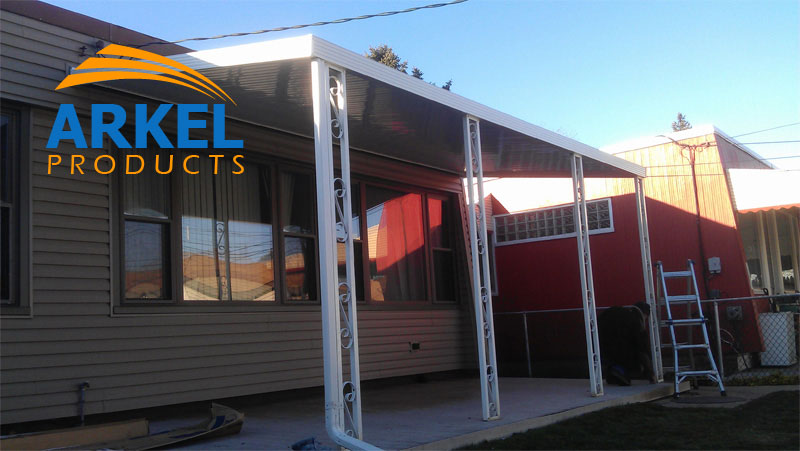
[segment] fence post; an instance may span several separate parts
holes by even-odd
[[[527,321],[527,313],[523,313],[523,320],[525,340],[526,356],[528,375],[529,378],[532,378],[532,370],[530,352],[529,338],[528,334]]]
[[[724,380],[724,367],[722,349],[721,337],[719,315],[718,301],[713,301],[714,309],[714,315],[715,325],[716,341],[718,361],[718,367],[719,375],[720,379]]]

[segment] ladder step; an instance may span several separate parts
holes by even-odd
[[[667,301],[670,303],[681,303],[694,302],[698,301],[697,295],[693,294],[691,295],[683,295],[667,296]]]
[[[690,277],[693,275],[692,272],[688,271],[684,271],[664,272],[662,273],[664,278],[671,278],[686,277]]]
[[[671,326],[669,325],[678,326],[686,326],[701,325],[707,322],[707,318],[703,317],[701,318],[682,319],[666,320],[662,321],[661,324],[663,326]]]
[[[717,376],[717,372],[713,370],[696,370],[692,371],[679,371],[677,374],[678,377],[687,376],[697,376],[710,375]]]
[[[670,342],[665,342],[661,344],[662,349],[663,348],[672,348],[673,346],[674,345]],[[688,342],[680,342],[682,343],[677,343],[678,346],[689,344]]]
[[[707,349],[710,347],[706,344],[679,344],[675,347],[679,350],[688,349]]]

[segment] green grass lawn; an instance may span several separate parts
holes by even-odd
[[[516,434],[506,439],[483,442],[463,449],[521,450],[526,449],[781,449],[800,450],[800,390],[775,392],[735,408],[671,408],[651,403],[622,406],[591,413],[549,426]]]

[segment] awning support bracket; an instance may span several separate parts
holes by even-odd
[[[588,218],[585,194],[585,183],[583,170],[582,157],[574,153],[571,160],[574,200],[574,225],[577,238],[580,276],[587,349],[587,354],[592,396],[600,396],[604,395],[602,368],[599,341],[592,268],[589,238]]]
[[[644,191],[644,180],[640,177],[635,177],[634,179],[637,208],[637,216],[639,232],[645,295],[646,301],[650,308],[649,323],[649,332],[653,371],[654,376],[657,382],[663,382],[664,376],[661,347],[658,307],[655,297],[656,290],[654,286],[653,267],[651,255],[646,206],[646,197]]]
[[[484,201],[480,135],[480,123],[478,119],[470,116],[464,116],[463,124],[464,134],[465,163],[469,205],[469,227],[472,262],[472,289],[475,312],[477,342],[481,389],[482,413],[484,421],[500,418],[499,388],[498,381],[493,320],[489,255],[489,249],[487,244],[486,213]],[[479,200],[476,213],[475,189],[474,178],[477,178],[477,188]]]

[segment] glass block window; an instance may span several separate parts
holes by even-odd
[[[503,215],[494,215],[495,227],[495,237],[497,245],[570,237],[575,235],[574,210],[573,204],[549,207]],[[586,202],[589,234],[613,232],[613,221],[610,198],[588,201]]]

